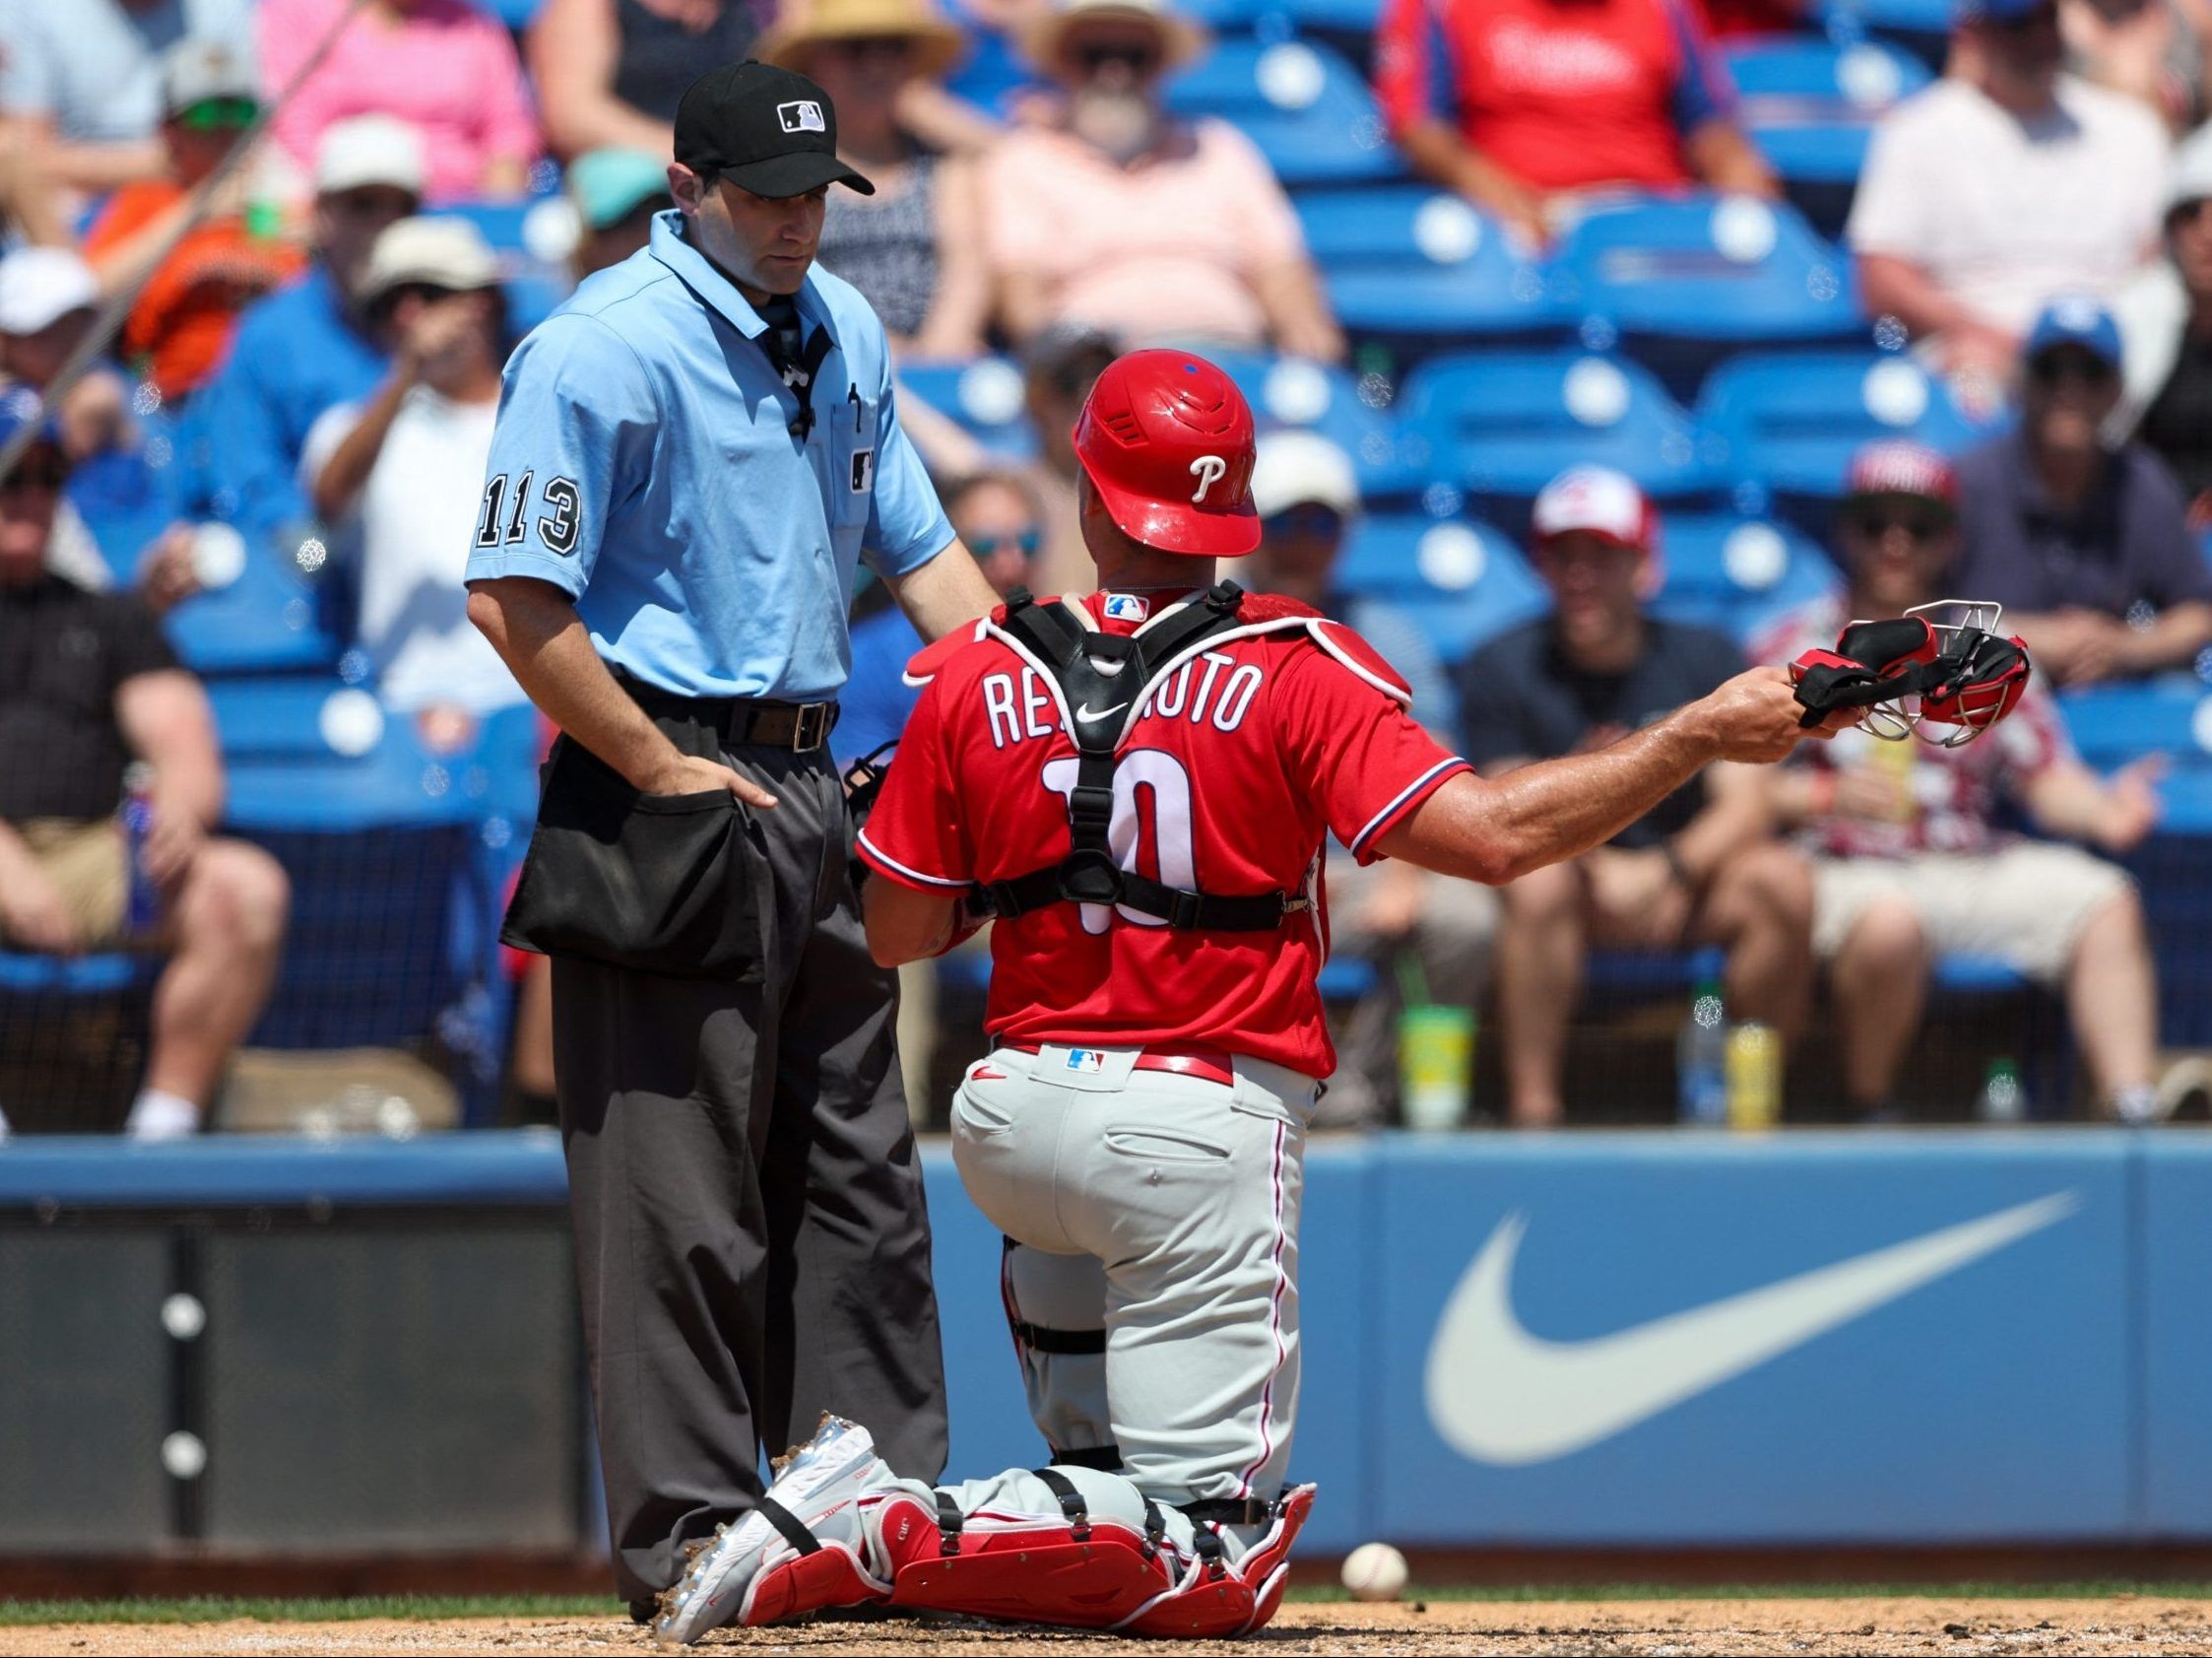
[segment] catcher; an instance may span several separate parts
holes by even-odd
[[[886,965],[939,954],[996,913],[988,1026],[998,1045],[966,1075],[951,1120],[955,1158],[968,1193],[1008,1237],[1002,1286],[1033,1415],[1051,1447],[1051,1465],[940,1488],[892,1478],[864,1426],[832,1417],[789,1459],[757,1510],[702,1549],[663,1603],[659,1634],[684,1643],[722,1624],[759,1625],[869,1602],[1183,1638],[1246,1633],[1272,1616],[1313,1487],[1284,1488],[1299,1386],[1298,1230],[1305,1122],[1334,1062],[1315,979],[1328,951],[1322,836],[1334,832],[1361,861],[1398,856],[1445,874],[1497,884],[1603,841],[1716,759],[1767,763],[1859,716],[1811,708],[1783,669],[1757,669],[1604,750],[1482,779],[1406,717],[1407,688],[1358,636],[1300,606],[1215,582],[1214,561],[1250,553],[1260,533],[1248,493],[1255,427],[1242,395],[1214,365],[1180,352],[1141,351],[1115,362],[1093,388],[1075,431],[1082,528],[1100,590],[1045,602],[1024,595],[920,653],[908,671],[927,686],[859,841],[870,949]]]

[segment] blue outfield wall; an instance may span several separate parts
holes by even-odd
[[[1893,1133],[1799,1132],[1755,1139],[1674,1133],[1422,1137],[1322,1142],[1310,1152],[1301,1258],[1305,1365],[1293,1474],[1323,1486],[1306,1548],[1330,1554],[1376,1536],[1436,1547],[2212,1540],[2212,1137],[2186,1130]],[[163,1148],[20,1141],[0,1154],[0,1208],[207,1205],[558,1203],[561,1161],[551,1137],[518,1133],[404,1145],[231,1141]],[[958,1475],[1036,1462],[1041,1444],[1027,1420],[997,1293],[1001,1241],[967,1202],[943,1147],[926,1151]]]

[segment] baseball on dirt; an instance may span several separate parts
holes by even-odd
[[[1402,1594],[1408,1579],[1408,1567],[1405,1558],[1396,1547],[1384,1542],[1371,1542],[1354,1549],[1343,1560],[1340,1573],[1343,1586],[1355,1600],[1374,1602],[1396,1601]]]

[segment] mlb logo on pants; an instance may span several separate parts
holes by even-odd
[[[797,100],[778,104],[778,113],[782,130],[787,133],[808,132],[825,132],[826,125],[821,105],[813,100]]]
[[[1067,1057],[1066,1064],[1068,1070],[1080,1073],[1095,1074],[1103,1071],[1106,1055],[1100,1050],[1071,1049]]]

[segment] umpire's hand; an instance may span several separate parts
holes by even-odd
[[[725,788],[745,804],[761,809],[774,808],[778,803],[776,797],[724,764],[708,759],[679,755],[640,783],[641,792],[659,795],[674,795],[702,793]]]

